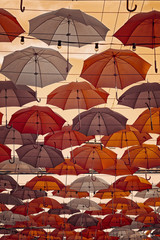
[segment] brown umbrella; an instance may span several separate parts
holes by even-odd
[[[42,197],[43,196],[47,196],[47,193],[46,192],[41,190],[42,191],[38,190],[33,190],[27,187],[23,186],[18,186],[20,187],[17,187],[13,190],[10,192],[12,196],[16,197],[23,200],[29,199]]]
[[[0,202],[7,205],[22,205],[23,204],[22,200],[19,199],[7,193],[0,193]]]
[[[88,197],[89,195],[90,194],[86,191],[78,191],[70,188],[70,186],[66,186],[64,187],[60,190],[56,190],[52,192],[53,196],[54,196],[65,198],[77,198]]]
[[[82,228],[88,227],[91,226],[96,226],[98,224],[98,220],[95,218],[85,213],[81,213],[79,214],[75,214],[73,215],[69,218],[68,218],[67,222],[77,227]]]
[[[72,214],[80,212],[80,210],[78,209],[73,208],[69,206],[65,203],[61,204],[62,208],[49,209],[48,213],[51,214],[55,214],[59,215],[64,214]]]

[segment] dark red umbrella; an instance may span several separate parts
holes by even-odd
[[[6,146],[2,144],[0,144],[0,162],[11,159],[11,149]]]
[[[23,186],[18,186],[20,187],[17,187],[13,190],[11,191],[11,195],[20,199],[24,200],[28,199],[37,198],[44,196],[47,196],[47,193],[46,192],[41,190],[42,191],[38,190],[33,190],[27,187]]]
[[[118,213],[114,214],[110,214],[105,217],[102,221],[102,228],[105,229],[115,227],[119,227],[127,225],[130,225],[132,223],[132,219],[127,216],[126,216],[122,214],[117,214]]]
[[[18,111],[13,114],[9,123],[9,125],[16,129],[20,132],[23,133],[41,134],[43,135],[49,132],[61,129],[65,121],[64,119],[57,114],[52,111],[49,107],[37,106],[32,106]]]
[[[64,203],[60,205],[63,207],[61,208],[49,209],[48,213],[51,214],[55,214],[59,215],[64,214],[72,214],[80,212],[80,210],[79,209],[75,209],[68,206],[66,205],[68,204]]]
[[[22,205],[15,206],[9,210],[16,214],[20,214],[26,216],[37,213],[44,211],[44,210],[43,208],[35,207],[28,204],[30,203],[26,203]]]
[[[85,213],[78,213],[80,214],[75,214],[73,215],[69,218],[68,218],[67,222],[77,227],[82,228],[88,227],[91,226],[96,226],[98,224],[98,220],[95,218]]]
[[[44,145],[42,144],[44,143],[37,143],[36,145],[30,144],[22,146],[16,150],[17,153],[19,157],[20,161],[22,161],[33,166],[34,167],[40,167],[53,168],[60,164],[60,163],[64,162],[64,158],[60,150],[54,148],[50,146]]]

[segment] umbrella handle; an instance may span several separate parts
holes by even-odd
[[[10,127],[6,122],[6,127],[7,129],[11,129],[12,128],[12,124]]]
[[[20,4],[20,8],[21,12],[24,12],[25,8],[26,7],[22,6],[23,4],[23,0],[21,0]]]
[[[15,162],[15,156],[13,159],[9,159],[9,163],[12,164],[16,163]]]
[[[129,0],[127,0],[126,5],[127,3],[126,7],[129,12],[132,12],[136,10],[137,9],[137,5],[135,5],[134,9],[129,9]]]

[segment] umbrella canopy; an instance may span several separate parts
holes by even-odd
[[[25,203],[25,204],[12,207],[10,210],[11,211],[14,213],[19,214],[26,216],[28,216],[32,214],[33,214],[37,213],[36,214],[43,211],[44,209],[38,207],[34,207],[32,204],[32,207],[29,203]]]
[[[150,108],[152,109],[148,109],[141,113],[134,123],[133,122],[133,127],[134,127],[140,131],[140,132],[155,133],[160,133],[160,127],[159,123],[160,119],[160,108]]]
[[[105,234],[105,232],[101,230],[89,229],[84,229],[82,232],[82,236],[84,236],[84,237],[93,239],[96,238],[96,239],[100,236],[104,236]]]
[[[86,82],[72,82],[65,85],[61,86],[53,90],[47,97],[47,103],[58,107],[64,110],[69,109],[88,109],[97,105],[106,103],[109,94],[105,91],[102,89],[97,89],[92,85]]]
[[[124,226],[125,227],[118,227],[112,230],[111,231],[109,234],[109,236],[113,236],[123,238],[121,237],[126,236],[130,237],[130,235],[136,233],[132,230],[130,229],[126,229],[128,228]]]
[[[60,150],[54,148],[50,146],[44,145],[42,144],[44,143],[38,143],[36,146],[32,144],[30,144],[22,146],[16,150],[17,153],[19,157],[20,161],[22,161],[31,165],[36,168],[36,167],[40,167],[53,168],[63,162],[64,162],[64,158]]]
[[[141,191],[142,192],[137,192],[135,195],[135,197],[146,198],[151,198],[151,197],[155,198],[160,197],[160,192],[159,188],[152,188],[154,189],[149,189]]]
[[[80,147],[76,148],[70,153],[71,155],[71,161],[79,165],[84,169],[93,169],[97,171],[100,171],[115,164],[117,157],[116,153],[106,148],[102,148],[99,144],[87,144]]]
[[[0,162],[4,162],[3,161],[11,159],[11,149],[6,146],[7,145],[0,144]]]
[[[101,210],[102,208],[95,202],[91,200],[84,198],[80,198],[82,199],[76,198],[78,199],[74,199],[70,201],[67,205],[68,206],[72,208],[83,210],[87,210],[91,211],[94,210]]]
[[[158,206],[159,208],[160,204],[160,197],[152,197],[148,198],[147,200],[145,200],[144,204],[147,205],[157,207]]]
[[[125,210],[122,209],[121,213],[125,215],[140,215],[152,212],[153,210],[152,208],[148,206],[143,203],[137,203],[138,207],[139,208],[136,208]]]
[[[24,85],[26,84],[32,86],[40,87],[44,87],[50,84],[61,81],[66,79],[67,75],[66,69],[65,64],[66,66],[66,60],[59,52],[52,49],[35,47],[30,47],[16,51],[4,57],[1,69],[1,73],[4,75],[16,84],[20,84]],[[72,67],[68,62],[68,70]]]
[[[52,146],[59,149],[63,150],[70,147],[72,148],[74,146],[81,145],[81,144],[86,142],[94,138],[94,136],[86,136],[83,134],[77,131],[72,130],[72,126],[65,126],[59,131],[53,132],[46,135],[44,139],[44,143],[47,145]]]
[[[91,226],[96,226],[98,224],[98,220],[95,218],[85,213],[78,213],[80,214],[75,214],[68,218],[67,222],[79,228],[83,228]]]
[[[64,214],[72,214],[80,212],[80,210],[78,209],[73,208],[69,206],[65,203],[61,204],[62,208],[49,209],[48,213],[51,214],[55,214],[59,215]]]
[[[122,115],[121,114],[110,109],[106,107],[104,108],[93,108],[87,111],[81,113],[73,119],[73,125],[72,129],[80,132],[86,135],[86,136],[95,135],[109,135],[120,130],[125,129],[127,120],[127,118]]]
[[[22,33],[24,32],[23,28],[21,26],[18,22],[16,18],[10,13],[4,9],[2,8],[0,8],[0,30],[0,42],[11,42]]]
[[[77,164],[70,161],[72,160],[69,159],[65,159],[64,162],[56,166],[57,167],[47,169],[47,173],[49,173],[61,175],[77,175],[82,174],[89,173],[89,170],[83,168]]]
[[[56,200],[48,197],[43,196],[45,197],[41,197],[31,200],[33,201],[30,201],[29,205],[32,206],[38,207],[41,208],[45,208],[56,209],[60,209],[62,208],[61,204]]]
[[[44,213],[41,213],[32,217],[36,222],[38,226],[50,226],[54,228],[57,228],[59,224],[62,224],[63,223],[63,219],[59,216],[55,214],[50,214],[46,212],[42,212]]]
[[[145,133],[140,133],[137,129],[130,125],[126,125],[126,128],[117,132],[114,133],[108,136],[103,136],[101,139],[102,144],[106,147],[117,147],[122,148],[135,145],[140,145],[144,142],[152,138],[151,137],[149,134]]]
[[[152,184],[147,180],[145,178],[139,177],[135,175],[134,176],[130,176],[122,177],[117,180],[113,183],[113,187],[115,187],[125,191],[141,191],[146,189],[150,189],[152,188]]]
[[[25,184],[25,186],[31,188],[29,189],[38,190],[44,190],[48,191],[53,190],[61,190],[64,186],[64,184],[59,180],[52,176],[47,176],[46,175],[42,176],[38,177],[38,176],[33,178],[28,182]]]
[[[52,111],[49,107],[39,106],[33,106],[23,109],[19,110],[13,114],[10,120],[9,125],[11,126],[20,132],[23,133],[41,134],[43,135],[49,132],[56,130],[60,130],[64,124],[65,120],[57,114]]]
[[[125,198],[113,198],[113,199],[109,201],[106,205],[106,207],[115,209],[128,210],[132,209],[139,208],[139,207],[133,200]]]
[[[156,108],[160,107],[160,100],[159,96],[160,90],[160,84],[155,82],[154,83],[150,83],[149,82],[145,83],[135,86],[132,87],[126,91],[120,96],[118,100],[118,104],[126,106],[128,106],[134,109],[137,108],[156,107]]]
[[[0,219],[1,223],[7,224],[11,224],[12,225],[16,222],[21,222],[29,220],[29,218],[30,217],[19,214],[15,214],[11,211],[2,211],[4,212],[0,213]]]
[[[124,197],[126,197],[130,195],[130,192],[128,191],[123,191],[125,190],[118,189],[115,187],[114,187],[111,185],[108,189],[104,189],[97,191],[95,195],[93,196],[101,199],[117,198]]]
[[[143,214],[136,217],[135,220],[136,221],[144,223],[146,225],[158,224],[160,220],[160,218],[159,214],[158,214],[154,212],[150,212],[152,213]]]
[[[96,54],[90,57],[84,61],[84,63],[82,71],[80,76],[85,79],[91,83],[96,87],[100,87],[117,88],[122,89],[135,82],[144,80],[149,69],[151,65],[144,60],[135,53],[129,50],[128,50],[109,49],[101,53],[97,54]]]
[[[92,175],[93,176],[87,176],[78,178],[74,181],[71,183],[70,188],[74,190],[82,192],[85,191],[92,192],[96,192],[96,191],[101,189],[105,189],[109,187],[108,183],[101,178],[97,177]]]
[[[30,25],[29,34],[41,40],[49,45],[57,44],[60,39],[65,46],[69,40],[70,45],[80,47],[88,43],[104,40],[107,33],[109,29],[103,24],[95,18],[83,12],[78,9],[68,9],[63,8],[53,11],[43,14],[32,19],[29,22]]]
[[[132,223],[132,219],[126,216],[121,214],[116,213],[114,214],[110,214],[105,217],[104,218],[102,221],[102,228],[104,229],[116,227],[122,227],[120,226],[130,225]]]
[[[38,190],[33,190],[27,187],[23,186],[18,186],[20,187],[17,187],[13,190],[10,192],[12,196],[16,197],[22,200],[24,200],[29,199],[42,197],[47,196],[47,193],[46,192],[41,190],[42,191]]]
[[[20,185],[18,184],[17,181],[14,180],[14,178],[8,175],[0,175],[0,189],[6,188],[9,189],[14,189]]]
[[[101,210],[94,210],[90,211],[88,210],[84,212],[91,215],[99,215],[97,216],[101,215],[105,215],[114,213],[117,211],[115,209],[109,208],[105,205],[107,204],[100,204],[102,203],[98,204],[101,208]]]
[[[74,190],[69,187],[71,186],[66,186],[64,187],[60,190],[56,190],[52,192],[53,196],[55,196],[65,198],[77,198],[88,197],[89,195],[90,194],[86,191],[82,191],[84,192],[80,191]]]
[[[7,193],[0,193],[0,203],[6,204],[9,205],[23,205],[23,204],[22,200],[19,199]]]
[[[126,164],[129,164],[134,167],[140,167],[148,169],[155,167],[160,166],[160,148],[155,145],[148,144],[144,144],[140,146],[134,146],[125,151],[121,158]],[[128,152],[129,149],[129,154]]]

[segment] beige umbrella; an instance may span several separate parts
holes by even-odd
[[[83,210],[89,210],[87,211],[97,210],[101,210],[102,208],[95,202],[89,199],[84,198],[78,199],[80,198],[77,198],[72,200],[66,205],[72,208]]]

